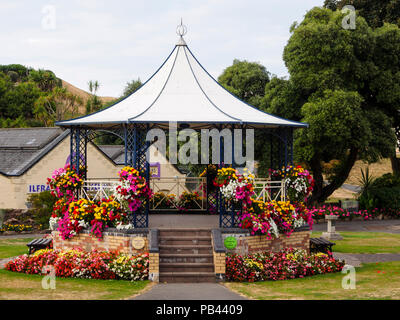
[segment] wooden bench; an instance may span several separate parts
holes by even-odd
[[[29,249],[29,255],[33,253],[38,250],[43,249],[50,248],[52,241],[52,239],[48,238],[42,238],[40,239],[35,239],[29,242],[27,245]]]
[[[316,253],[320,252],[332,255],[332,246],[336,244],[334,243],[329,241],[321,237],[319,238],[310,238],[310,253]]]

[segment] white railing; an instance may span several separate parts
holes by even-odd
[[[194,199],[194,206],[193,210],[203,210],[207,209],[207,205],[206,184],[206,178],[202,177],[161,177],[163,178],[152,177],[150,180],[150,187],[154,193],[160,192],[164,195],[156,201],[152,200],[150,203],[150,208],[160,210],[169,210],[165,208],[161,208],[163,202],[167,197],[169,195],[173,195],[175,201],[172,201],[172,205],[173,209],[178,209],[178,205],[179,197],[183,192],[197,192],[200,199]]]
[[[85,198],[92,201],[100,200],[108,197],[112,194],[112,190],[114,186],[118,183],[118,179],[91,179],[84,181],[80,190],[80,197]]]
[[[200,177],[164,177],[160,178],[154,177],[150,177],[150,187],[154,193],[161,192],[165,195],[156,202],[152,199],[150,202],[150,209],[165,210],[160,207],[164,199],[170,195],[174,195],[175,201],[172,202],[172,209],[178,209],[178,204],[179,196],[184,192],[196,192],[199,194],[200,200],[194,200],[194,210],[203,210],[207,209],[206,202],[207,197],[205,189],[206,185],[206,178]],[[112,192],[113,187],[118,183],[118,179],[87,179],[83,184],[80,190],[80,196],[92,201],[97,201],[110,196]]]
[[[261,200],[265,202],[272,201],[272,200],[279,201],[286,201],[286,196],[285,187],[283,181],[274,181],[263,179],[255,179],[255,188],[254,186],[255,198],[257,200]]]
[[[207,209],[206,181],[206,177],[161,177],[163,178],[152,177],[150,180],[150,187],[154,193],[159,192],[165,194],[155,202],[153,198],[150,202],[150,209],[165,210],[169,210],[161,207],[162,203],[169,195],[173,195],[175,201],[172,201],[172,209],[178,209],[178,204],[179,196],[184,192],[199,192],[200,200],[194,201],[195,206],[194,210],[203,210]],[[255,179],[254,193],[255,191],[254,199],[266,202],[274,200],[277,201],[286,201],[286,194],[283,181],[274,181],[262,179]],[[109,197],[112,193],[113,187],[118,183],[118,179],[89,179],[84,182],[80,190],[80,196],[93,201]]]

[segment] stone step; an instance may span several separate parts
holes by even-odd
[[[210,282],[216,282],[215,276],[215,272],[160,272],[159,279],[160,282],[175,283],[189,283]]]
[[[213,272],[214,270],[214,264],[212,263],[160,263],[160,272],[164,273],[165,272],[197,272],[195,273],[204,272]]]
[[[212,246],[210,245],[171,245],[159,244],[160,255],[169,253],[184,254],[212,254]]]
[[[160,263],[164,263],[162,262],[169,263],[213,263],[213,254],[167,254],[163,253],[165,254],[160,254],[159,259]]]
[[[175,228],[177,229],[159,229],[159,237],[162,238],[165,236],[171,236],[188,237],[205,236],[209,236],[209,238],[211,234],[211,230],[209,229],[188,228],[181,229]]]
[[[163,236],[161,237],[160,238],[160,244],[171,245],[211,245],[211,237],[207,236]]]

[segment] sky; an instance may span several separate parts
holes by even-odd
[[[282,57],[284,47],[290,37],[290,27],[295,21],[301,22],[306,12],[314,7],[323,5],[323,0],[181,0],[67,0],[30,1],[24,0],[0,0],[0,64],[9,64],[16,63],[31,67],[52,70],[60,78],[88,92],[88,80],[97,80],[100,84],[98,95],[117,97],[121,95],[127,82],[139,78],[143,81],[147,80],[162,64],[174,47],[178,39],[176,28],[182,18],[187,28],[187,33],[184,38],[190,49],[206,69],[216,78],[236,59],[258,62],[264,65],[270,73],[282,77],[289,76]]]

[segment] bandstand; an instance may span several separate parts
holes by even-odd
[[[227,129],[232,132],[236,129],[244,130],[249,129],[261,131],[269,154],[269,163],[271,168],[277,168],[293,163],[293,129],[307,127],[306,124],[284,119],[261,111],[232,95],[215,80],[197,60],[187,45],[183,37],[187,30],[181,24],[178,28],[179,40],[167,58],[157,71],[138,89],[134,93],[103,110],[81,117],[56,123],[59,126],[71,129],[71,143],[70,148],[71,162],[77,170],[81,167],[86,168],[87,156],[87,144],[100,135],[109,133],[119,136],[125,143],[125,164],[134,167],[143,173],[153,191],[163,190],[162,184],[174,185],[178,190],[184,190],[190,185],[197,187],[210,184],[206,177],[177,178],[173,177],[151,177],[146,153],[153,142],[146,140],[147,133],[153,129],[160,129],[166,132],[171,129],[171,123],[175,124],[177,131],[189,128],[199,132],[203,129]],[[219,215],[219,225],[223,228],[231,228],[237,225],[237,216],[234,209],[227,207],[217,190],[212,191],[208,188],[201,188],[203,202],[195,210],[209,214],[212,207]],[[258,179],[256,183],[256,197],[261,198],[285,198],[284,187],[280,181],[269,181]],[[84,171],[85,182],[81,191],[81,196],[90,197],[98,197],[112,186],[112,181],[97,181],[93,179],[88,180]],[[134,228],[146,228],[149,224],[149,212],[158,210],[157,204],[148,202],[142,210],[132,216]],[[235,165],[235,160],[223,158],[223,145],[221,136],[219,146],[220,156],[219,163]],[[271,189],[276,189],[272,196]],[[90,192],[91,188],[97,192]]]

